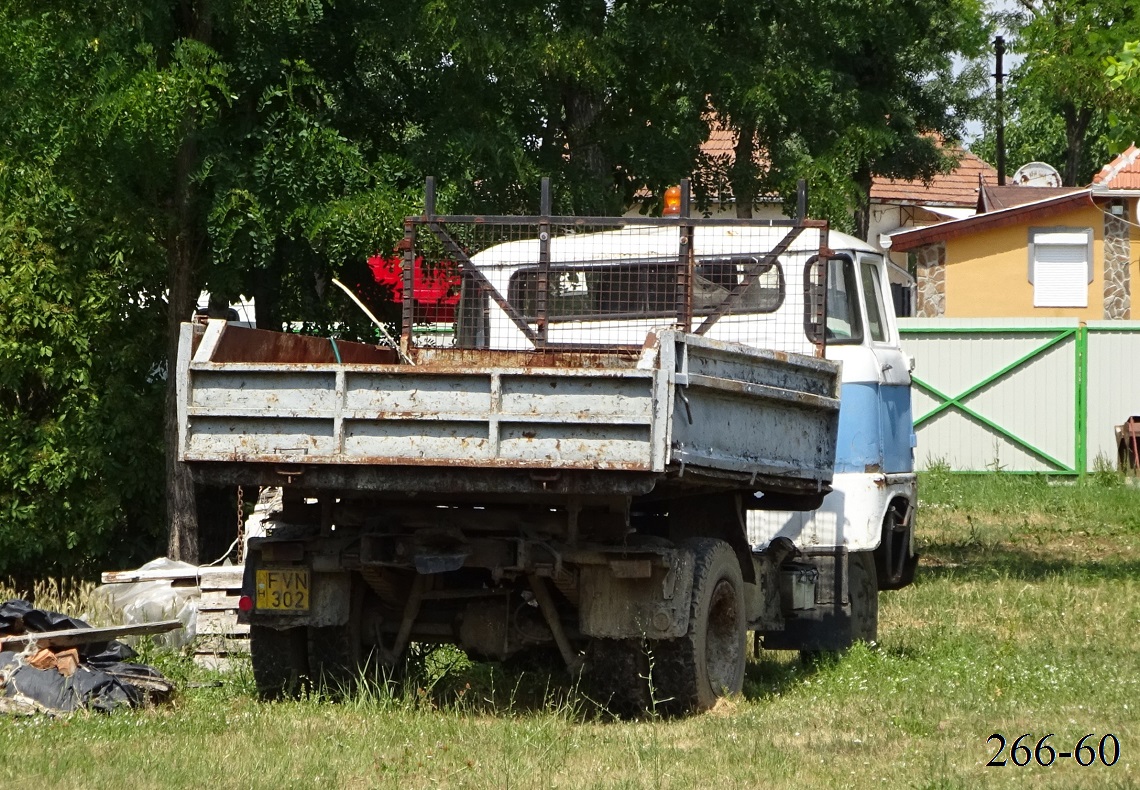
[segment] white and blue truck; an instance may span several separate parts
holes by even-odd
[[[875,639],[879,590],[906,585],[913,576],[914,489],[907,360],[899,348],[879,253],[816,222],[690,219],[684,192],[678,217],[636,218],[553,216],[545,184],[540,214],[532,217],[439,215],[429,180],[425,212],[404,223],[402,315],[394,347],[247,329],[214,319],[184,325],[179,359],[180,457],[202,483],[280,488],[282,501],[266,536],[249,542],[239,617],[249,624],[254,677],[267,697],[290,692],[306,682],[350,683],[369,667],[395,667],[411,644],[453,643],[477,657],[503,659],[531,651],[555,651],[572,671],[584,670],[618,709],[701,710],[743,687],[749,633],[765,647],[815,652]],[[454,282],[453,316],[440,311],[440,282]]]

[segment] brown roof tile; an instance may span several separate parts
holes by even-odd
[[[919,180],[903,180],[876,178],[872,181],[871,201],[910,204],[973,207],[977,204],[979,175],[990,181],[996,181],[997,174],[995,169],[975,155],[961,148],[950,148],[949,152],[959,157],[958,167],[949,173],[940,173],[934,176],[929,185]],[[736,135],[734,131],[724,127],[714,120],[710,122],[710,131],[708,137],[701,145],[701,151],[706,157],[731,159],[734,155]],[[768,162],[762,152],[757,152],[757,163],[763,165]]]
[[[978,213],[1000,210],[1028,203],[1068,194],[1077,191],[1081,191],[1082,187],[1044,187],[1009,185],[1000,186],[983,184],[978,203]]]
[[[711,157],[727,156],[731,158],[734,154],[735,142],[735,133],[731,130],[725,128],[718,123],[712,122],[708,138],[702,143],[700,149],[702,154]]]
[[[997,170],[969,151],[955,148],[948,151],[959,157],[959,165],[952,172],[936,174],[928,185],[920,180],[902,180],[877,178],[872,182],[871,201],[885,203],[921,204],[972,207],[977,204],[979,176],[991,181],[996,181]]]
[[[1110,163],[1106,165],[1093,177],[1093,184],[1107,189],[1140,189],[1140,150],[1133,144]]]

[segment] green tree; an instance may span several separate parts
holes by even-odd
[[[1010,103],[1006,131],[1008,160],[1012,168],[1036,159],[1057,166],[1065,185],[1086,185],[1122,139],[1113,130],[1113,120],[1137,117],[1138,95],[1121,89],[1106,72],[1106,61],[1122,51],[1126,42],[1140,37],[1140,9],[1130,0],[1019,0],[1019,12],[1012,17],[1015,28],[1013,50],[1024,58],[1011,73],[1007,94]],[[992,130],[976,148],[985,156],[993,149]]]
[[[708,126],[702,118],[706,105],[693,63],[699,60],[698,43],[680,22],[687,9],[645,0],[630,2],[542,2],[534,0],[503,4],[456,0],[386,3],[388,19],[378,12],[364,36],[372,42],[362,50],[364,80],[351,84],[349,104],[356,108],[361,132],[377,149],[398,150],[417,174],[434,173],[446,189],[445,199],[472,211],[505,212],[537,209],[539,179],[552,177],[558,211],[598,214],[625,210],[637,190],[647,185],[658,190],[692,171]],[[413,44],[397,51],[385,46],[390,25],[399,25]],[[359,108],[379,108],[379,116],[362,117]]]
[[[1105,75],[1109,79],[1113,88],[1123,99],[1120,104],[1109,112],[1110,135],[1114,149],[1119,151],[1140,139],[1140,40],[1132,40],[1124,43],[1119,52],[1105,59]]]
[[[876,3],[853,0],[743,4],[725,1],[701,6],[710,14],[706,44],[712,48],[709,97],[714,112],[736,132],[737,148],[732,170],[725,174],[725,187],[736,198],[738,214],[748,215],[755,196],[770,191],[791,197],[796,178],[806,177],[815,196],[812,209],[866,236],[869,192],[873,176],[928,178],[949,164],[938,147],[937,136],[958,137],[978,81],[975,71],[955,75],[951,59],[956,55],[974,56],[985,45],[986,33],[982,4],[976,0],[896,0]]]
[[[137,539],[154,550],[153,539],[166,523],[171,555],[196,561],[198,552],[193,486],[168,452],[164,482],[160,457],[175,446],[173,378],[164,375],[176,349],[178,325],[189,316],[203,286],[224,295],[264,293],[267,321],[282,316],[326,324],[336,316],[321,292],[330,277],[397,239],[404,201],[385,175],[390,162],[364,151],[337,131],[336,87],[346,79],[342,60],[332,60],[328,80],[308,60],[338,44],[352,50],[352,19],[330,18],[320,2],[161,2],[138,0],[112,6],[93,3],[8,3],[0,12],[0,269],[12,303],[23,307],[0,327],[0,344],[25,350],[0,361],[0,421],[11,440],[0,470],[7,522],[0,528],[22,549],[4,554],[0,563],[65,567],[71,560],[61,546],[104,558],[116,541]],[[166,499],[168,519],[156,510]]]

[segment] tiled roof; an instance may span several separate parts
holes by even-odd
[[[871,197],[872,201],[910,204],[957,206],[972,208],[977,204],[979,175],[996,182],[997,174],[995,169],[975,155],[962,149],[954,148],[949,151],[959,157],[959,166],[949,173],[935,175],[929,186],[920,180],[896,180],[876,177],[872,182]],[[701,152],[710,158],[723,157],[731,158],[734,154],[735,133],[713,122],[708,138],[701,144]],[[757,163],[764,163],[765,159],[761,154]]]
[[[1131,145],[1128,149],[1102,168],[1093,179],[1093,185],[1103,188],[1112,189],[1140,189],[1140,150],[1135,145]]]
[[[891,234],[891,249],[903,252],[936,242],[1019,223],[1024,223],[1045,219],[1060,212],[1078,207],[1094,205],[1089,187],[1057,196],[987,213],[977,214],[971,217],[936,224],[924,227],[895,232]]]
[[[1072,192],[1081,191],[1081,187],[1043,187],[1010,185],[1000,186],[983,184],[977,205],[978,213],[1000,210],[1028,203],[1068,194]]]
[[[732,130],[726,128],[715,122],[710,125],[710,132],[708,137],[700,146],[701,153],[709,157],[734,156],[735,134]]]
[[[928,185],[920,180],[903,180],[875,178],[872,184],[870,197],[873,202],[889,203],[941,205],[973,207],[978,203],[979,176],[988,181],[997,181],[997,170],[975,155],[963,149],[951,148],[948,152],[959,157],[959,165],[952,172],[936,174]]]

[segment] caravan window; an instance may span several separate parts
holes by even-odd
[[[551,265],[548,276],[546,310],[549,322],[676,315],[679,295],[680,270],[675,258],[664,262],[646,262],[615,264],[587,263],[576,265]],[[760,256],[739,256],[697,260],[693,288],[693,315],[707,315],[717,310],[750,272],[755,275],[751,285],[725,313],[762,313],[775,311],[783,301],[784,281],[780,265],[762,264]],[[538,267],[528,267],[512,274],[507,299],[528,319],[538,318]]]

